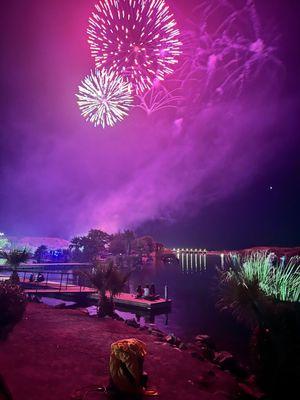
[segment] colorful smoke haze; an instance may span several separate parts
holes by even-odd
[[[299,213],[296,213],[300,189],[299,175],[293,172],[300,168],[297,152],[299,145],[299,104],[299,56],[295,43],[299,30],[296,17],[300,9],[297,1],[290,1],[289,8],[283,1],[259,0],[254,17],[250,6],[248,24],[239,22],[228,28],[232,35],[229,41],[218,30],[226,15],[218,6],[218,0],[204,2],[214,10],[209,16],[209,32],[203,29],[203,1],[168,1],[186,41],[194,48],[187,46],[173,78],[166,82],[165,90],[172,93],[165,106],[156,112],[152,104],[140,102],[127,118],[113,128],[95,128],[81,117],[74,95],[82,78],[94,68],[86,35],[88,20],[94,6],[94,1],[46,0],[42,2],[37,0],[19,1],[13,0],[2,6],[1,41],[1,152],[0,169],[1,189],[0,230],[15,235],[38,235],[68,237],[83,233],[93,226],[113,231],[125,228],[135,228],[156,234],[160,240],[176,245],[183,243],[203,243],[207,246],[237,246],[258,244],[263,241],[272,244],[296,243],[295,227],[299,224]],[[250,1],[232,1],[233,12]],[[176,78],[181,80],[181,87],[174,86]],[[200,5],[200,13],[192,11]],[[273,194],[267,189],[274,186]]]

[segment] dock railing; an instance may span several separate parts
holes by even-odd
[[[29,270],[19,270],[18,273],[20,281],[20,285],[27,291],[38,293],[40,291],[48,289],[54,292],[83,292],[91,289],[90,285],[87,279],[83,277],[80,273],[72,272],[45,271]]]

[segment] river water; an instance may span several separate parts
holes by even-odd
[[[200,256],[196,263],[185,258],[180,260],[180,265],[166,265],[162,267],[144,269],[142,272],[137,272],[131,277],[130,288],[133,292],[138,285],[155,284],[157,293],[164,295],[164,285],[168,286],[169,297],[172,301],[171,313],[156,315],[150,314],[120,313],[122,317],[135,318],[142,324],[152,324],[168,333],[172,333],[189,342],[198,334],[209,334],[215,342],[218,349],[230,351],[243,361],[248,362],[248,346],[250,334],[246,328],[237,323],[229,313],[221,312],[214,307],[218,296],[217,287],[218,283],[216,267],[221,265],[221,260],[219,256]]]

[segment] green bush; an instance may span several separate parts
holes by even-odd
[[[12,330],[17,323],[22,319],[26,306],[26,297],[23,291],[17,286],[10,283],[4,282],[0,282],[0,340],[4,340]]]
[[[253,253],[242,259],[235,256],[230,256],[226,268],[219,270],[218,298],[217,307],[221,310],[229,310],[236,319],[252,328],[252,336],[251,345],[253,366],[258,381],[262,388],[272,395],[272,399],[293,398],[288,395],[298,388],[298,383],[300,379],[300,295],[300,258],[292,257],[285,266],[270,262],[270,258],[267,253]]]

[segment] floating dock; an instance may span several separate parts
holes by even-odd
[[[115,305],[122,305],[125,309],[125,307],[132,308],[140,308],[146,310],[157,310],[161,309],[168,308],[171,306],[172,301],[169,299],[160,298],[152,301],[141,298],[136,298],[134,294],[126,293],[120,293],[120,294],[114,297],[114,301]],[[91,297],[94,299],[98,298],[97,295],[93,294],[89,297]]]
[[[90,298],[94,299],[98,299],[98,291],[94,288],[83,286],[76,285],[68,283],[60,283],[51,281],[43,282],[31,282],[27,279],[24,279],[22,283],[24,288],[24,292],[28,294],[43,295],[52,294],[65,294],[69,295],[74,294],[87,294]],[[160,298],[153,301],[141,298],[136,298],[135,294],[125,293],[121,293],[114,297],[114,301],[115,305],[121,305],[127,308],[138,308],[146,310],[156,310],[168,308],[171,306],[171,300],[169,299]],[[106,294],[109,296],[109,293]]]

